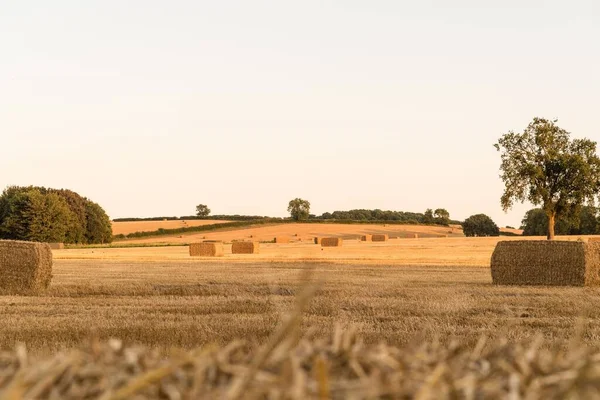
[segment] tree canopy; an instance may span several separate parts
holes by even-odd
[[[585,204],[594,205],[600,188],[600,159],[596,154],[596,143],[588,139],[570,139],[570,133],[558,126],[556,122],[541,118],[534,118],[522,133],[509,132],[501,137],[495,147],[501,154],[501,177],[505,185],[505,189],[501,199],[502,208],[506,211],[516,202],[530,201],[533,205],[539,205],[546,214],[548,221],[547,239],[553,239],[555,235],[555,225],[557,218],[566,217],[577,214]]]
[[[200,204],[196,206],[196,216],[201,217],[206,217],[210,215],[211,211],[208,207],[209,206],[202,204]]]
[[[555,225],[555,235],[591,235],[600,233],[599,212],[598,208],[589,206],[583,206],[579,212],[570,218],[562,217],[557,219]],[[521,223],[521,228],[524,236],[543,236],[547,234],[548,228],[548,219],[544,210],[540,208],[535,208],[526,212]]]
[[[310,203],[306,200],[299,198],[297,198],[290,201],[288,205],[288,211],[293,219],[297,221],[300,220],[304,220],[308,219],[310,212]]]
[[[110,220],[103,209],[98,205],[72,191],[63,189],[58,190],[41,187],[25,187],[11,186],[6,188],[0,197],[0,239],[72,243],[108,243],[112,241],[112,230]]]
[[[499,228],[490,217],[484,214],[477,214],[471,216],[465,220],[462,224],[464,234],[468,237],[479,236],[499,236]]]

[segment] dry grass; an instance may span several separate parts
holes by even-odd
[[[52,278],[52,269],[53,259],[51,250],[49,245],[45,243],[0,240],[0,294],[33,293],[39,293],[45,290],[49,285]]]
[[[508,344],[503,341],[488,341],[484,335],[473,348],[453,342],[445,346],[436,342],[416,343],[403,349],[385,344],[365,345],[352,329],[337,325],[333,333],[319,339],[310,334],[300,338],[298,330],[302,310],[307,302],[298,301],[294,312],[285,319],[262,347],[249,352],[244,341],[234,341],[223,347],[208,346],[186,353],[178,353],[165,360],[158,352],[124,345],[117,339],[104,344],[94,341],[82,350],[58,353],[48,360],[31,362],[24,347],[19,347],[15,352],[0,354],[0,398],[71,399],[126,399],[130,398],[165,399],[223,398],[233,400],[244,398],[263,399],[372,399],[379,398],[410,399],[522,399],[591,399],[600,397],[600,354],[580,346],[575,342],[566,352],[541,349],[543,342],[540,338],[516,344]]]
[[[18,342],[22,342],[35,352],[47,352],[58,348],[77,346],[92,334],[105,341],[112,337],[167,350],[173,347],[192,348],[214,342],[225,344],[237,338],[245,338],[252,345],[263,343],[276,326],[282,311],[289,308],[300,284],[299,275],[310,266],[315,267],[315,277],[323,281],[323,286],[306,311],[302,329],[315,327],[320,334],[327,334],[337,321],[356,327],[367,343],[375,343],[384,339],[391,345],[404,345],[414,340],[430,340],[440,336],[445,342],[454,336],[472,346],[482,334],[507,336],[511,340],[528,339],[541,332],[551,345],[564,345],[573,335],[578,317],[582,317],[584,341],[593,343],[600,338],[600,290],[590,288],[493,287],[489,268],[450,266],[394,266],[384,263],[369,265],[360,262],[330,263],[272,262],[232,262],[223,257],[214,261],[190,259],[185,248],[175,248],[187,258],[134,260],[146,251],[152,255],[156,249],[142,249],[130,259],[55,259],[53,283],[44,296],[1,296],[0,347],[11,348]],[[363,245],[381,248],[387,245]]]
[[[187,227],[192,227],[231,222],[232,221],[216,220],[167,220],[165,221],[142,221],[120,222],[112,222],[112,229],[114,235],[122,234],[126,235],[132,233],[146,231],[155,231],[161,228],[164,229],[175,229]]]
[[[451,238],[421,238],[417,240],[400,239],[381,243],[362,243],[358,240],[345,239],[343,247],[323,248],[312,244],[313,240],[305,242],[280,245],[269,243],[261,243],[261,254],[253,256],[252,261],[269,263],[278,262],[321,262],[397,265],[407,265],[490,266],[490,260],[496,244],[500,241],[524,240],[521,238],[475,238],[453,237]],[[159,262],[167,260],[185,261],[189,259],[186,247],[165,247],[131,248],[72,249],[55,251],[55,259],[84,259]],[[225,256],[223,262],[239,262],[247,261],[248,257],[231,255],[231,244],[224,244]],[[531,237],[526,240],[539,240],[539,238]],[[577,237],[569,237],[568,240],[577,240]]]

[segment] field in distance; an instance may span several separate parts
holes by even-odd
[[[174,229],[224,223],[230,222],[231,221],[217,220],[169,220],[165,221],[124,221],[112,222],[113,235],[125,234],[124,235],[137,232],[154,231],[160,229]]]
[[[339,237],[346,239],[353,239],[365,234],[387,234],[391,237],[405,237],[417,234],[420,238],[443,237],[464,237],[461,226],[455,226],[398,225],[392,224],[347,224],[325,223],[287,223],[283,224],[256,225],[243,228],[225,228],[207,232],[198,232],[134,239],[127,239],[123,242],[143,244],[164,243],[171,244],[197,242],[204,240],[221,240],[227,242],[234,240],[272,241],[276,237],[287,237],[296,241],[310,241],[316,236],[322,237],[326,236]],[[115,223],[114,227],[119,229],[119,223]],[[164,226],[156,225],[163,228]]]

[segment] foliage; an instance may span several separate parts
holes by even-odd
[[[498,227],[490,217],[484,214],[477,214],[471,216],[465,220],[462,224],[464,234],[468,237],[481,236],[499,236],[500,232]]]
[[[600,233],[599,214],[598,208],[590,206],[583,206],[577,214],[573,215],[568,218],[564,216],[556,220],[555,228],[555,234],[560,235],[591,235]],[[527,211],[522,221],[523,236],[541,236],[546,235],[548,228],[548,219],[545,212],[540,207]]]
[[[196,206],[196,215],[199,217],[206,217],[210,215],[211,211],[208,207],[209,206],[202,204],[200,204]]]
[[[304,220],[308,219],[310,210],[310,203],[306,200],[299,198],[297,198],[290,201],[288,205],[288,211],[293,219],[297,221]]]
[[[428,224],[433,224],[435,221],[432,209],[426,209],[425,213],[423,215],[423,223]]]
[[[439,208],[434,211],[434,222],[439,225],[449,225],[450,221],[450,215],[448,211],[445,209]]]
[[[551,121],[540,118],[535,118],[521,134],[510,132],[502,136],[494,147],[501,152],[501,177],[505,185],[505,190],[501,198],[501,206],[506,211],[516,202],[530,201],[533,205],[540,205],[548,219],[548,239],[554,238],[556,219],[569,218],[578,213],[585,203],[593,205],[600,189],[600,159],[596,154],[596,143],[588,139],[570,139],[570,133],[556,125],[556,121]]]
[[[101,207],[76,193],[65,189],[58,190],[41,187],[22,187],[12,186],[5,189],[0,198],[0,239],[23,240],[45,242],[80,243],[109,243],[112,239],[112,232],[109,218]]]
[[[112,242],[112,227],[109,219],[104,210],[96,203],[89,201],[86,204],[86,218],[87,222],[86,231],[86,243],[96,243],[103,244]]]

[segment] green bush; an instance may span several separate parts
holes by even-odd
[[[33,186],[27,187],[10,186],[6,188],[0,197],[0,239],[36,241],[43,242],[59,242],[71,244],[82,244],[109,243],[112,239],[112,232],[109,218],[103,209],[98,205],[72,191],[64,189],[59,190]]]

